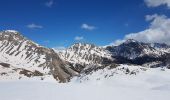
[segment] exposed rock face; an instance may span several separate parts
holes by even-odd
[[[69,79],[73,76],[78,75],[78,73],[72,69],[71,70],[71,66],[69,66],[69,63],[64,61],[60,59],[58,55],[53,51],[52,52],[50,55],[48,55],[50,59],[51,57],[52,61],[51,61],[49,66],[50,66],[51,71],[55,79],[57,79],[62,82],[66,82],[70,80]]]
[[[5,67],[8,63],[9,64],[17,68],[22,68],[29,71],[33,71],[36,70],[44,74],[51,74],[55,77],[54,78],[62,82],[65,82],[69,80],[72,76],[77,74],[77,72],[76,72],[70,68],[69,64],[59,58],[59,56],[51,49],[45,48],[27,39],[18,32],[9,30],[7,31],[0,32],[0,62],[2,62],[1,65],[5,65],[3,64],[6,63]]]

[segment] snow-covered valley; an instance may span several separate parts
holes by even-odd
[[[88,79],[90,80],[85,80],[82,82],[78,81],[80,80],[79,78],[75,78],[69,83],[57,83],[55,80],[49,79],[42,80],[30,79],[12,80],[0,81],[0,99],[3,100],[169,100],[170,96],[169,94],[170,90],[170,77],[166,77],[170,75],[170,70],[166,69],[157,68],[155,69],[150,69],[136,75],[123,75],[117,74],[111,77],[105,78],[100,77],[100,81],[95,79],[99,78],[98,75],[101,76],[105,74],[105,72],[104,71],[101,75],[101,71],[94,72],[91,76],[85,76],[90,78]]]

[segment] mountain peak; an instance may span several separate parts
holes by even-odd
[[[76,43],[74,44],[70,47],[70,49],[73,48],[83,48],[81,49],[85,48],[83,49],[87,48],[85,49],[90,48],[88,49],[93,48],[98,47],[93,44],[85,43]]]
[[[94,44],[86,43],[82,43],[81,42],[73,44],[73,46],[87,46],[91,45],[92,46],[96,46]]]
[[[13,32],[14,33],[19,31],[13,30],[4,30],[7,32]]]
[[[137,40],[133,39],[128,39],[123,43],[127,43],[138,42]]]
[[[18,34],[19,32],[15,30],[4,30],[3,32],[7,33],[11,33]]]

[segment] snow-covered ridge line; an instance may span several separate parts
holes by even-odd
[[[101,65],[102,63],[102,59],[104,58],[112,60],[111,55],[108,51],[101,47],[96,46],[92,44],[78,43],[75,44],[68,48],[59,52],[58,52],[61,58],[72,63],[78,63],[84,65],[84,64],[87,65],[85,64],[90,65],[88,64],[97,65]]]
[[[20,33],[18,31],[14,30],[4,30],[4,32],[16,33]]]
[[[53,77],[59,81],[64,82],[68,81],[70,77],[71,77],[77,73],[71,69],[69,65],[59,58],[58,54],[56,53],[51,49],[40,46],[32,41],[28,39],[23,36],[18,32],[16,34],[16,31],[11,31],[7,30],[9,31],[4,31],[0,32],[0,62],[8,64],[16,68],[21,68],[30,71],[34,71],[36,70],[44,74],[52,75]]]
[[[119,64],[124,63],[128,63],[137,64],[141,65],[145,63],[158,61],[163,60],[165,61],[168,57],[169,59],[170,51],[170,46],[166,45],[167,44],[151,43],[153,44],[149,43],[137,42],[139,41],[132,39],[130,39],[117,46],[110,46],[104,47],[96,46],[92,44],[81,43],[77,43],[64,50],[60,51],[57,51],[57,52],[62,59],[75,64],[76,63],[83,65],[97,65],[101,66],[104,65],[101,63],[105,62],[104,64],[119,63]],[[148,61],[146,60],[147,58],[148,60]]]

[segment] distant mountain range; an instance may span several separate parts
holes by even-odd
[[[64,50],[60,51],[55,50],[41,46],[28,39],[23,36],[18,32],[13,30],[8,30],[0,32],[0,79],[19,79],[25,77],[38,77],[53,76],[57,81],[62,82],[68,82],[71,78],[75,76],[79,76],[83,73],[87,74],[94,71],[108,67],[115,68],[121,65],[129,65],[153,68],[162,67],[166,68],[170,68],[170,46],[166,44],[156,43],[145,43],[141,42],[131,39],[127,40],[123,43],[117,46],[110,46],[102,47],[91,44],[81,43],[77,43]]]

